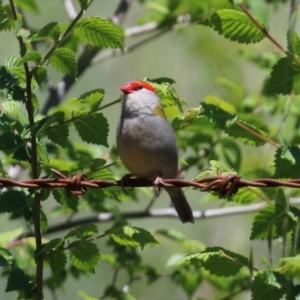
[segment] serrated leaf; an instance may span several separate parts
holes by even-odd
[[[5,4],[0,7],[0,31],[3,31],[10,30],[15,28],[15,21],[14,17],[10,4]]]
[[[274,161],[275,169],[274,177],[277,178],[296,178],[295,179],[300,177],[300,149],[296,146],[293,146],[289,147],[285,147],[279,148],[276,150],[275,157]]]
[[[26,97],[25,96],[25,90],[20,86],[19,85],[17,80],[4,66],[0,66],[0,89],[7,89],[7,99],[9,100],[11,99],[25,102]]]
[[[225,37],[233,41],[236,41],[240,43],[250,44],[251,43],[256,43],[262,40],[265,36],[264,32],[257,27],[250,19],[245,13],[234,10],[226,9],[222,9],[224,10],[219,10],[212,14],[209,18],[205,20],[200,22],[199,24],[210,27]],[[260,23],[259,21],[256,22]]]
[[[21,59],[19,63],[25,63],[30,61],[39,62],[41,59],[42,58],[40,53],[37,51],[29,51],[31,52],[27,52]]]
[[[14,132],[4,132],[4,133],[0,135],[0,150],[5,151],[11,152],[18,148],[19,147],[24,143],[23,139],[17,134],[12,133]]]
[[[87,173],[87,177],[89,180],[96,179],[96,180],[99,179],[111,180],[115,180],[115,178],[114,174],[110,170],[103,168],[98,170],[97,170]]]
[[[65,237],[65,239],[76,238],[76,239],[85,240],[97,233],[98,233],[98,229],[96,225],[94,224],[85,224],[80,226],[79,226],[69,232]]]
[[[102,113],[96,113],[94,114],[85,116],[75,120],[74,125],[81,139],[86,142],[94,144],[101,145],[108,147],[107,139],[109,130],[109,126],[107,120]]]
[[[192,263],[199,264],[212,274],[219,276],[233,276],[237,274],[242,268],[248,267],[249,263],[247,258],[239,254],[232,252],[221,247],[208,247],[203,251],[199,253],[189,255],[184,258],[182,262],[190,261]]]
[[[2,107],[4,111],[6,114],[15,118],[24,126],[28,124],[28,119],[25,114],[21,109],[21,105],[20,102],[12,100],[8,100],[10,101],[5,101],[2,103]]]
[[[151,233],[142,228],[136,227],[134,227],[130,225],[126,225],[124,226],[117,229],[119,230],[113,229],[112,232],[114,232],[110,235],[113,240],[117,243],[121,245],[135,247],[140,246],[142,250],[143,249],[145,245],[159,245],[158,241],[153,237]]]
[[[227,127],[224,131],[230,136],[247,145],[256,146],[261,146],[265,144],[264,140],[255,134],[252,132],[254,132],[264,137],[269,135],[268,127],[260,118],[252,114],[244,114],[239,118],[238,118],[237,122],[231,126]],[[243,127],[247,126],[248,130]]]
[[[200,114],[200,115],[204,116],[208,119],[210,123],[214,124],[217,128],[223,129],[226,127],[230,126],[236,122],[237,116],[226,111],[222,109],[222,108],[215,105],[204,103],[202,103],[202,108]]]
[[[71,196],[67,194],[66,190],[62,188],[57,188],[52,191],[53,196],[58,203],[66,207],[72,209],[75,213],[78,209],[78,206],[79,200],[78,196],[72,195]]]
[[[200,112],[200,109],[198,108],[191,108],[193,109],[189,109],[182,114],[176,117],[172,122],[172,126],[175,131],[184,129],[185,128],[191,124],[193,123],[193,122],[198,116]]]
[[[24,290],[29,287],[29,283],[30,279],[29,276],[24,273],[24,271],[19,268],[14,268],[10,273],[8,278],[6,287],[5,291],[7,292]]]
[[[57,48],[52,54],[49,60],[53,67],[65,74],[69,75],[74,78],[77,76],[77,61],[73,52],[67,48]]]
[[[63,248],[64,244],[64,239],[58,238],[56,238],[51,240],[45,244],[44,243],[38,254],[47,253],[55,251],[55,250]]]
[[[54,275],[59,275],[64,269],[67,262],[67,257],[65,253],[66,252],[61,251],[60,252],[56,252],[51,254],[47,256],[47,260],[49,263],[52,271]]]
[[[54,143],[59,145],[64,148],[66,145],[68,141],[69,133],[69,129],[67,125],[61,125],[47,130],[46,135],[50,141],[51,140]]]
[[[50,38],[56,41],[59,39],[60,35],[60,24],[56,22],[50,22],[41,29],[35,34],[31,37],[31,39],[32,41],[41,39],[46,38]]]
[[[43,165],[45,163],[49,161],[48,154],[47,150],[46,145],[43,141],[39,141],[37,144],[37,157],[40,164]]]
[[[83,94],[78,98],[79,101],[85,103],[89,105],[90,109],[90,111],[93,111],[97,109],[101,103],[104,97],[105,93],[103,89],[96,89],[91,91],[90,91]]]
[[[263,239],[267,240],[270,236],[274,239],[282,235],[284,231],[289,232],[294,226],[296,222],[296,217],[294,214],[293,209],[289,207],[286,197],[281,189],[277,189],[275,200],[276,200],[275,205],[270,204],[265,207],[256,215],[252,224],[252,227],[250,239]]]
[[[253,300],[257,300],[262,299],[260,300],[267,299],[278,300],[282,299],[282,297],[284,293],[284,289],[282,288],[278,288],[273,285],[267,283],[267,275],[264,273],[258,273],[255,277],[253,282],[252,284],[251,293],[252,291],[251,299]]]
[[[116,26],[107,20],[97,17],[86,17],[88,18],[83,18],[78,21],[75,26],[73,30],[74,35],[81,39],[82,41],[87,43],[93,46],[107,48],[118,48],[123,50],[124,48],[120,35],[119,31],[117,30]]]
[[[228,197],[228,200],[231,201],[238,203],[244,204],[248,204],[253,202],[256,200],[260,199],[260,196],[258,195],[264,195],[262,190],[258,189],[260,188],[250,187],[252,188],[245,188],[239,189],[237,193],[232,196]]]
[[[47,231],[48,227],[48,221],[47,216],[43,210],[41,208],[40,215],[40,223],[42,231],[44,234]]]
[[[15,150],[13,154],[13,158],[20,161],[29,161],[31,157],[31,149],[27,146],[21,146]]]
[[[75,245],[70,244],[70,259],[73,265],[80,270],[94,273],[94,270],[98,262],[100,257],[99,250],[95,244],[91,242],[86,242],[78,244],[77,242],[73,242],[77,244]]]
[[[45,67],[41,66],[36,70],[36,72],[34,74],[34,78],[39,86],[40,85],[46,80],[47,76],[47,69]]]
[[[295,277],[299,277],[300,271],[300,255],[297,255],[293,257],[285,257],[280,259],[279,263],[280,267],[276,270],[280,273],[285,275],[286,276]]]
[[[264,88],[264,93],[268,95],[279,94],[285,95],[289,95],[293,90],[296,94],[300,94],[300,89],[298,85],[298,82],[300,78],[300,67],[293,62],[288,56],[283,58],[279,59],[272,69],[269,80],[268,79]]]
[[[22,212],[26,206],[26,196],[24,192],[20,191],[12,191],[12,190],[4,193],[0,195],[0,213],[13,213]]]
[[[222,149],[225,160],[229,166],[230,167],[237,171],[240,169],[242,157],[242,153],[237,143],[231,139],[223,138],[225,139],[220,140],[220,144],[222,145]]]

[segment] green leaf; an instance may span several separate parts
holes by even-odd
[[[151,233],[142,228],[136,227],[134,227],[130,225],[126,225],[122,227],[120,227],[117,229],[112,229],[112,231],[111,238],[117,243],[121,245],[135,247],[140,246],[142,250],[146,245],[159,245],[159,242],[153,237]]]
[[[54,275],[59,275],[64,269],[66,265],[67,261],[67,257],[65,253],[66,252],[61,251],[60,252],[56,252],[51,254],[47,256],[47,259],[50,265],[52,271]]]
[[[49,161],[48,154],[47,150],[46,145],[43,141],[39,141],[37,144],[37,155],[38,161],[41,166],[45,163]]]
[[[36,72],[34,74],[34,78],[39,86],[40,85],[46,80],[47,76],[47,69],[45,67],[41,66],[36,70]]]
[[[28,119],[24,112],[22,111],[20,102],[12,100],[8,100],[10,101],[4,101],[2,104],[3,109],[6,114],[17,119],[21,124],[22,125],[24,126],[28,124]]]
[[[300,92],[299,84],[300,74],[300,67],[293,62],[290,57],[285,57],[278,60],[277,62],[273,67],[269,78],[264,88],[264,93],[267,95],[280,94],[285,95],[289,95],[293,90],[297,96]]]
[[[50,22],[41,29],[35,34],[31,37],[31,39],[32,41],[37,40],[48,38],[52,39],[55,41],[57,41],[59,39],[60,35],[60,24],[56,22]]]
[[[57,48],[52,54],[50,58],[50,62],[53,66],[55,68],[59,71],[68,75],[69,75],[74,78],[77,76],[77,61],[73,52],[67,48]]]
[[[68,141],[69,134],[69,130],[68,126],[64,124],[65,125],[60,125],[47,130],[46,135],[50,141],[51,140],[54,143],[59,145],[64,148],[66,145]]]
[[[2,5],[0,8],[0,21],[1,19],[0,26],[0,31],[2,31],[11,30],[15,28],[15,21],[13,13],[10,4],[5,4],[7,5]]]
[[[287,200],[282,190],[283,189],[278,189],[274,200],[276,200],[275,205],[270,204],[263,208],[255,217],[252,226],[251,234],[250,239],[263,239],[267,240],[270,236],[274,239],[279,237],[285,232],[289,232],[294,226],[296,222],[296,217],[293,212],[292,208],[289,207]]]
[[[7,292],[24,290],[29,287],[30,283],[30,279],[29,276],[24,273],[24,271],[19,268],[14,268],[10,273],[8,278],[6,287],[5,291]]]
[[[31,149],[27,146],[21,146],[15,150],[13,154],[13,158],[20,161],[26,161],[28,162],[31,158]]]
[[[247,187],[239,189],[237,193],[227,198],[230,201],[237,202],[235,203],[247,204],[251,203],[259,199],[263,198],[264,193],[263,192],[263,191],[258,188],[253,187],[249,188],[250,187]],[[258,195],[262,195],[261,197]]]
[[[274,284],[270,284],[270,282],[268,282],[268,277],[266,273],[258,273],[255,277],[253,282],[252,285],[252,290],[251,288],[252,295],[251,299],[253,300],[257,300],[262,299],[260,300],[267,299],[278,300],[282,299],[282,297],[284,293],[284,289],[276,287]],[[279,281],[283,281],[283,279],[282,278],[278,276],[279,274],[273,273],[277,275]]]
[[[30,51],[26,53],[22,58],[19,63],[22,64],[23,62],[23,64],[30,61],[39,62],[41,59],[42,58],[40,53],[37,51]]]
[[[83,241],[89,238],[95,234],[98,233],[98,227],[94,224],[85,224],[80,226],[79,226],[69,232],[65,237],[65,239],[75,238],[80,240]]]
[[[15,0],[15,2],[21,9],[36,13],[40,12],[39,11],[38,4],[37,6],[36,0]]]
[[[231,112],[229,112],[225,110],[221,107],[223,103],[218,103],[218,106],[214,104],[208,103],[203,102],[200,114],[201,115],[205,116],[208,120],[218,128],[223,129],[230,126],[236,122],[237,116]],[[229,106],[227,110],[231,110]],[[227,109],[227,106],[223,108]]]
[[[42,232],[45,233],[47,231],[48,227],[48,221],[47,216],[43,210],[41,208],[40,215],[40,221]]]
[[[5,151],[11,152],[13,151],[22,145],[23,145],[24,142],[22,138],[17,134],[12,133],[14,132],[5,132],[1,135],[0,136],[0,150]]]
[[[79,200],[78,196],[72,195],[71,196],[67,194],[66,189],[61,188],[57,188],[53,190],[52,191],[53,196],[57,202],[65,207],[72,209],[75,213],[78,209],[78,206]]]
[[[20,87],[16,78],[12,76],[4,66],[0,66],[0,89],[6,89],[7,91],[7,99],[9,100],[11,99],[25,102],[26,97],[25,96],[25,91],[21,86]]]
[[[97,89],[90,91],[83,94],[78,98],[78,101],[88,104],[90,108],[90,111],[93,111],[97,109],[101,103],[104,97],[105,93],[103,89]]]
[[[103,168],[98,170],[97,170],[87,173],[87,177],[89,180],[96,179],[96,180],[99,179],[111,180],[115,180],[115,178],[114,174],[110,170]]]
[[[10,190],[0,195],[0,213],[13,213],[22,212],[26,206],[26,196],[24,192],[20,191],[14,191]]]
[[[50,240],[50,241],[43,245],[38,254],[49,253],[51,253],[57,250],[61,250],[64,246],[64,239],[58,238],[57,238]]]
[[[80,118],[75,120],[74,123],[76,129],[81,139],[86,142],[94,144],[101,145],[108,147],[107,139],[109,130],[109,126],[107,120],[102,113],[95,113],[95,114],[84,116]]]
[[[283,147],[276,150],[274,162],[275,168],[274,178],[292,178],[296,179],[300,177],[300,149],[296,146],[291,146],[289,147]]]
[[[203,251],[199,253],[189,255],[184,258],[182,262],[190,261],[192,263],[199,264],[212,274],[219,276],[223,276],[227,277],[236,275],[242,268],[248,268],[249,262],[247,258],[239,254],[232,252],[221,247],[208,247]]]
[[[245,13],[234,10],[226,9],[222,9],[224,10],[219,10],[212,14],[209,18],[205,20],[200,22],[199,24],[210,27],[217,32],[230,40],[248,44],[252,43],[256,43],[262,40],[265,36],[264,32],[257,27],[249,18]],[[260,23],[259,21],[256,22]]]
[[[190,109],[189,109],[182,114],[181,114],[174,119],[172,121],[172,126],[175,131],[181,130],[187,127],[191,124],[193,123],[193,122],[198,116],[200,112],[200,109],[198,108],[192,108]]]
[[[116,26],[107,20],[96,17],[88,17],[79,20],[75,26],[73,30],[74,35],[81,39],[82,41],[87,43],[93,46],[107,48],[118,48],[123,50],[124,48],[120,35],[119,31],[117,30]]]
[[[225,160],[229,166],[230,167],[237,171],[241,168],[242,153],[239,146],[238,145],[234,140],[226,138],[224,138],[220,140],[220,144],[222,145],[222,149]]]
[[[74,242],[74,244],[70,243],[70,259],[73,265],[78,269],[83,271],[90,272],[94,273],[94,270],[100,258],[99,250],[95,244],[91,242],[86,242],[78,244],[78,242]]]
[[[300,271],[300,255],[296,255],[295,257],[285,257],[280,259],[279,263],[280,267],[276,270],[280,273],[286,275],[284,276],[293,277],[299,277]]]

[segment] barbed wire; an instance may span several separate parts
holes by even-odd
[[[85,193],[88,188],[97,188],[120,187],[124,188],[145,187],[150,187],[154,186],[161,187],[193,187],[198,189],[203,192],[212,191],[217,192],[221,198],[233,195],[241,188],[246,187],[251,187],[268,188],[284,186],[285,187],[300,188],[300,179],[295,179],[283,180],[268,178],[262,178],[251,180],[242,179],[239,175],[233,174],[213,176],[209,176],[204,178],[192,180],[174,179],[161,179],[153,181],[139,178],[131,178],[130,175],[125,175],[122,179],[114,181],[112,180],[87,180],[85,173],[80,173],[69,178],[57,170],[51,168],[52,172],[59,178],[43,178],[19,181],[7,178],[0,178],[0,187],[19,187],[35,189],[46,188],[66,188],[69,193],[75,195],[81,195]]]

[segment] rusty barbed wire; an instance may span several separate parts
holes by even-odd
[[[58,178],[43,178],[19,181],[7,178],[0,178],[0,187],[19,187],[35,189],[46,188],[66,188],[69,193],[75,195],[81,195],[85,193],[88,188],[98,188],[119,187],[123,188],[130,187],[149,187],[153,186],[164,187],[193,187],[198,189],[203,192],[211,191],[218,192],[221,198],[235,194],[240,188],[247,187],[251,187],[268,188],[281,186],[295,188],[300,188],[300,179],[281,180],[269,178],[262,178],[251,180],[245,180],[235,174],[211,176],[195,180],[171,179],[162,179],[158,181],[154,181],[138,178],[131,178],[126,175],[126,180],[121,179],[116,181],[110,180],[87,180],[84,173],[80,173],[70,178],[69,178],[57,170],[53,169],[51,170]]]

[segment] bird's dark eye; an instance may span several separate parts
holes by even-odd
[[[138,85],[137,89],[139,90],[143,89],[143,86],[142,85]]]

